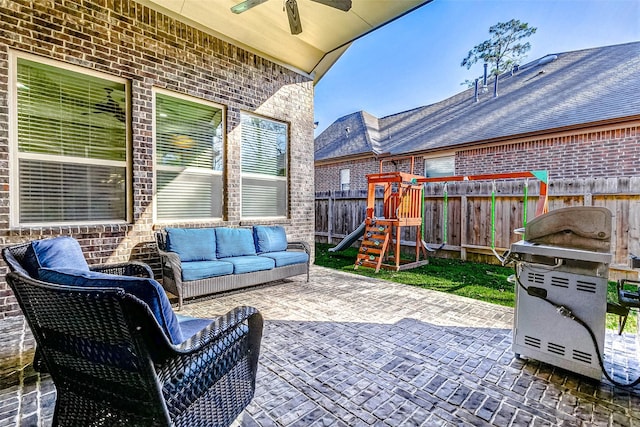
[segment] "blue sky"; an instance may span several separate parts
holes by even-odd
[[[527,40],[533,45],[523,64],[549,54],[640,40],[640,0],[434,0],[433,2],[355,42],[315,87],[315,120],[319,122],[316,135],[340,117],[361,110],[381,117],[443,100],[465,89],[461,84],[466,79],[472,79],[482,74],[482,64],[477,64],[469,70],[460,66],[462,60],[475,45],[489,38],[488,28],[499,22],[517,19],[537,28],[537,32]]]

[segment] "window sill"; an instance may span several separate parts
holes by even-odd
[[[265,225],[291,225],[292,223],[291,219],[283,217],[273,217],[271,218],[245,218],[240,221],[240,226]]]

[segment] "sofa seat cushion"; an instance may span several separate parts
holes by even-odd
[[[225,275],[232,274],[234,270],[234,264],[224,261],[190,261],[190,262],[181,262],[182,274],[182,281],[190,281]]]
[[[217,257],[219,258],[236,257],[248,255],[256,255],[256,253],[252,229],[219,227],[220,228],[216,228],[216,243]]]
[[[225,258],[225,261],[233,264],[234,268],[234,274],[240,274],[273,269],[275,266],[275,261],[270,258],[258,256],[243,256],[241,257],[233,257]]]
[[[168,299],[161,285],[153,279],[136,277],[114,275],[97,272],[72,269],[45,269],[38,271],[41,280],[56,284],[89,287],[101,287],[120,288],[143,301],[150,309],[162,329],[173,344],[179,344],[184,341],[179,324]]]
[[[286,251],[288,244],[285,229],[281,226],[254,226],[253,230],[256,248],[258,255],[259,253]]]
[[[303,263],[307,263],[309,260],[309,256],[306,252],[298,251],[280,251],[278,252],[271,252],[259,255],[261,257],[265,257],[273,259],[276,267],[280,267],[290,265]]]
[[[166,228],[167,238],[167,250],[178,254],[182,262],[197,261],[209,261],[216,260],[216,240],[214,228]]]
[[[85,259],[78,241],[71,237],[67,236],[61,236],[59,237],[33,241],[28,248],[25,254],[24,267],[31,277],[39,278],[39,268],[49,268],[53,269],[62,268],[68,268],[85,271],[89,271],[89,267]]]
[[[211,324],[214,320],[203,318],[198,318],[176,314],[177,319],[183,336],[185,340],[187,340],[200,331]]]

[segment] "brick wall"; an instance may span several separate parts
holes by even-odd
[[[595,128],[591,130],[541,138],[460,150],[456,151],[455,166],[457,175],[469,175],[534,170],[548,170],[552,179],[577,178],[606,178],[640,176],[640,124],[603,128]],[[316,191],[335,191],[340,189],[340,169],[351,168],[351,190],[361,190],[367,188],[366,174],[379,172],[379,161],[373,158],[319,165],[315,169]],[[385,162],[384,170],[409,172],[408,162],[404,160],[396,163]],[[415,158],[414,173],[419,175],[423,173],[424,164],[420,155]]]
[[[240,111],[254,112],[290,124],[290,218],[283,222],[291,239],[313,242],[313,180],[309,179],[313,165],[313,84],[310,79],[129,0],[0,0],[0,184],[0,241],[2,245],[58,235],[72,235],[80,241],[90,264],[123,261],[133,259],[146,261],[156,268],[158,264],[152,230],[164,224],[153,224],[153,172],[152,87],[163,88],[221,104],[227,107],[225,220],[214,224],[177,224],[181,226],[244,225],[240,219],[240,135],[235,130],[239,123]],[[9,133],[8,59],[11,48],[129,79],[131,86],[133,171],[133,221],[129,224],[103,224],[96,226],[74,226],[9,229],[9,172],[8,167]],[[0,280],[0,319],[20,313],[16,301],[5,282]],[[7,270],[3,263],[0,274],[3,278]]]
[[[457,174],[466,175],[544,169],[549,171],[551,179],[576,178],[609,178],[625,176],[640,176],[640,134],[638,126],[625,126],[611,129],[590,131],[561,136],[551,136],[544,138],[496,146],[457,151],[455,162]]]
[[[368,159],[362,159],[347,161],[343,161],[332,164],[317,165],[315,168],[315,181],[316,185],[315,190],[319,192],[336,191],[340,191],[340,170],[345,169],[350,169],[350,190],[367,190],[367,181],[366,174],[380,173],[380,164],[379,160],[372,157]],[[389,172],[394,171],[410,173],[410,160],[400,160],[393,162],[383,162],[383,172]],[[417,158],[414,165],[414,174],[419,174],[423,173],[424,167],[424,162]]]

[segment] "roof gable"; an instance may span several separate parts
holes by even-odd
[[[341,157],[369,153],[376,154],[380,154],[379,128],[378,119],[367,112],[360,111],[343,117],[337,120],[320,134],[315,140],[315,159],[318,160],[325,158],[328,154],[332,157]]]

